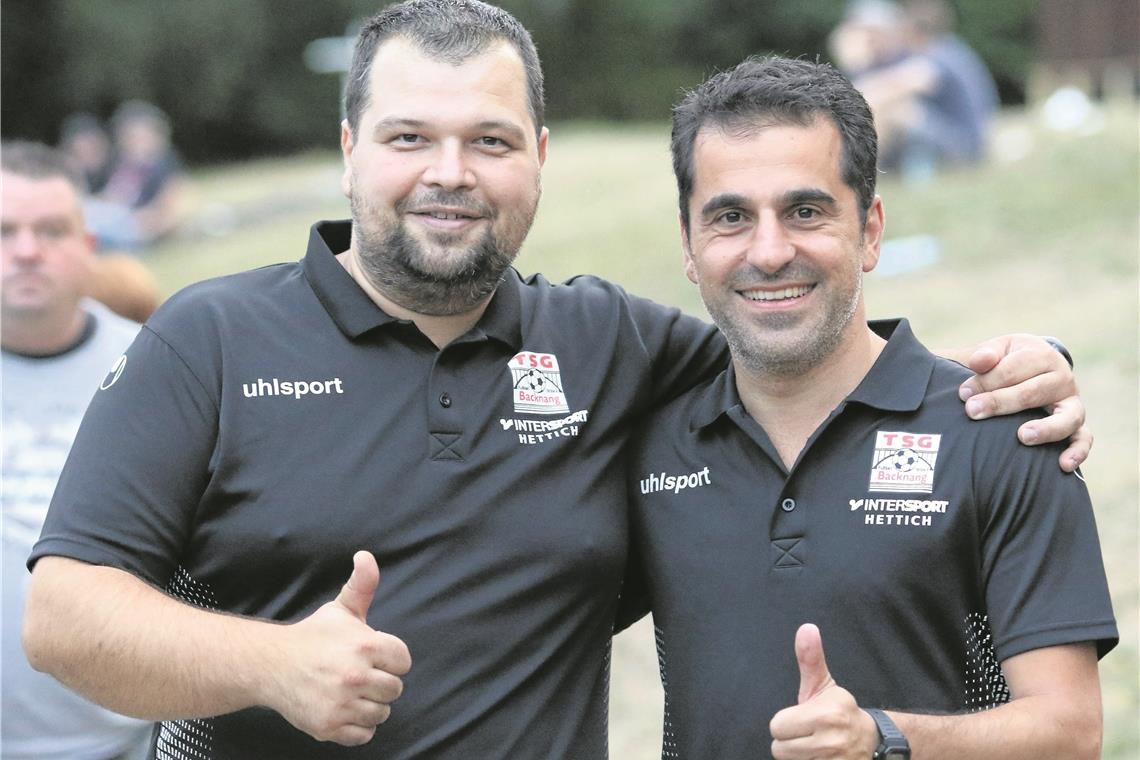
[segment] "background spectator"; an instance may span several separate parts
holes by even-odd
[[[100,304],[83,299],[90,262],[94,260],[92,239],[85,231],[81,204],[82,180],[61,154],[40,144],[15,142],[0,147],[2,170],[0,255],[3,265],[0,295],[3,399],[2,404],[2,563],[3,567],[2,702],[3,717],[0,753],[7,760],[44,760],[126,758],[142,749],[151,724],[107,712],[30,667],[21,648],[21,629],[29,575],[24,564],[39,533],[59,474],[91,395],[135,336],[139,325],[116,316]]]
[[[86,184],[86,193],[91,194],[100,192],[108,180],[113,158],[111,140],[103,126],[95,116],[86,112],[78,112],[72,114],[65,119],[61,127],[60,148],[82,173]]]
[[[140,249],[175,230],[185,217],[187,186],[181,163],[170,142],[171,128],[166,115],[154,105],[140,101],[128,101],[117,109],[112,119],[115,155],[106,183],[95,202],[89,204],[89,222],[101,247],[131,250]]]
[[[943,0],[916,0],[899,9],[881,0],[865,0],[852,6],[850,14],[833,37],[833,50],[874,111],[881,146],[880,163],[885,171],[900,171],[905,179],[918,180],[928,178],[937,166],[978,162],[984,158],[989,127],[998,105],[997,89],[989,72],[975,52],[953,32],[953,10]]]

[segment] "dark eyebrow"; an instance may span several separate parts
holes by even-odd
[[[700,213],[701,218],[706,219],[718,211],[728,208],[741,207],[747,205],[748,201],[746,197],[737,193],[723,193],[710,198],[702,207]]]
[[[823,190],[815,188],[806,188],[790,191],[779,198],[781,206],[786,207],[807,203],[814,203],[826,205],[834,207],[838,202],[832,195]]]

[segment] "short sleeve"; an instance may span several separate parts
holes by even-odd
[[[211,391],[172,347],[150,328],[144,328],[114,370],[105,378],[87,410],[58,483],[40,537],[27,563],[30,569],[42,556],[57,555],[125,570],[162,587],[178,565],[196,509],[210,478],[210,463],[217,435],[218,408],[216,390]]]
[[[1056,447],[1030,447],[1013,445],[1003,457],[982,447],[975,451],[978,488],[982,496],[983,566],[987,611],[999,660],[1033,649],[1082,642],[1096,642],[1099,657],[1111,650],[1119,640],[1113,614],[1094,516],[1087,487],[1079,474],[1064,474],[1056,464],[1059,451]]]
[[[686,314],[674,307],[666,307],[644,298],[630,296],[630,309],[651,364],[652,407],[660,406],[722,371],[730,360],[727,344],[720,332],[713,325]]]

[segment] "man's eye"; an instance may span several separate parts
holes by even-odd
[[[491,136],[483,136],[478,139],[479,144],[485,147],[505,147],[506,143],[500,138]]]
[[[719,221],[725,223],[733,225],[738,224],[743,221],[744,218],[742,213],[738,211],[727,211],[720,216]]]
[[[403,144],[415,144],[420,140],[420,136],[413,133],[407,133],[399,135],[396,139],[396,142]]]
[[[38,236],[51,240],[56,240],[67,236],[69,231],[66,225],[60,224],[46,224],[38,227],[36,231]]]
[[[793,210],[793,215],[800,220],[813,220],[819,215],[816,209],[809,207],[800,207]]]

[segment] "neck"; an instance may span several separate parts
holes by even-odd
[[[392,317],[412,321],[417,327],[436,347],[441,349],[474,327],[486,309],[492,296],[489,296],[470,310],[458,314],[441,316],[423,314],[404,307],[386,296],[364,273],[354,249],[350,249],[335,256],[354,280],[377,306]]]
[[[48,355],[61,352],[74,344],[80,337],[84,329],[86,314],[79,307],[67,311],[30,315],[14,315],[5,313],[0,328],[0,343],[5,350],[28,355]]]
[[[761,426],[773,442],[785,466],[790,469],[798,458],[809,438],[835,408],[859,385],[885,346],[885,341],[867,327],[861,308],[852,321],[851,332],[825,360],[805,372],[790,376],[751,371],[734,361],[737,387],[745,409]]]

